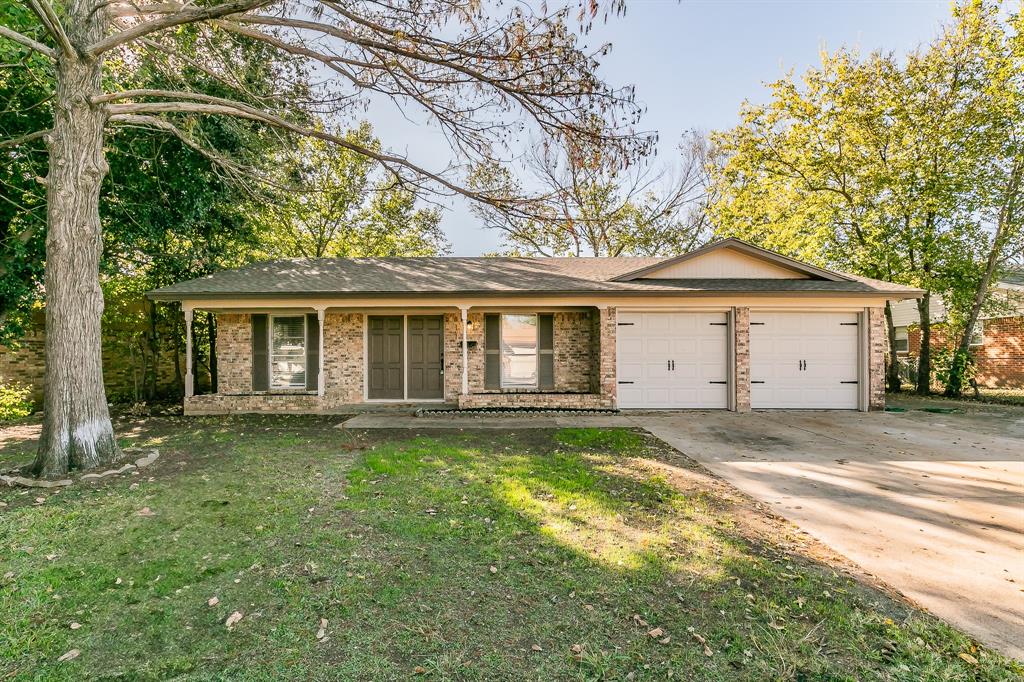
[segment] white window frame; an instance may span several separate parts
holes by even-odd
[[[975,323],[969,343],[970,347],[979,347],[984,345],[985,341],[983,320],[979,319]]]
[[[301,313],[295,314],[270,314],[267,328],[268,340],[268,391],[305,391],[308,384],[308,350],[307,346],[308,340],[308,319],[306,315]],[[302,360],[304,381],[301,386],[295,385],[274,385],[274,359],[273,332],[275,319],[282,318],[295,318],[301,317],[303,325]]]
[[[906,327],[894,327],[894,343],[895,349],[898,354],[904,354],[909,353],[909,329]],[[900,342],[903,342],[903,348],[900,347]]]
[[[500,376],[499,386],[503,389],[537,389],[539,385],[539,358],[540,354],[539,341],[539,313],[499,313],[499,372]],[[535,334],[534,343],[534,361],[535,365],[534,380],[532,384],[520,383],[506,383],[504,364],[505,350],[503,339],[503,320],[505,316],[533,317]]]

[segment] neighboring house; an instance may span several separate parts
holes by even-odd
[[[444,402],[465,408],[500,406],[579,408],[698,408],[744,410],[762,408],[882,409],[884,401],[885,302],[920,296],[917,289],[824,270],[730,238],[676,258],[426,258],[293,260],[264,263],[222,272],[148,293],[156,301],[181,301],[187,320],[199,309],[217,314],[218,393],[194,396],[186,373],[186,413],[342,411],[351,404],[374,402]]]
[[[1005,273],[992,289],[990,296],[996,299],[997,305],[990,314],[982,316],[973,332],[970,346],[976,369],[975,378],[978,385],[993,388],[1024,388],[1024,270],[1015,270]],[[908,361],[915,360],[919,355],[921,344],[920,317],[916,301],[904,301],[893,305],[893,317],[897,354]],[[931,344],[933,351],[955,347],[960,338],[948,338],[945,324],[946,310],[940,295],[931,298],[930,317],[932,323]]]

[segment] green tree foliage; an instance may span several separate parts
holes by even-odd
[[[716,199],[709,211],[721,234],[741,237],[795,256],[864,275],[920,287],[926,293],[918,305],[922,315],[922,351],[919,359],[918,390],[927,393],[931,376],[929,298],[940,293],[955,310],[979,288],[989,253],[995,249],[997,262],[1005,259],[1014,240],[994,237],[1020,155],[1022,63],[1011,56],[1011,40],[997,4],[973,2],[955,8],[953,20],[934,41],[901,59],[879,52],[864,56],[846,49],[822,54],[820,66],[809,69],[798,81],[792,74],[770,85],[771,99],[766,105],[744,105],[739,126],[714,137],[724,161],[712,169]],[[890,363],[889,386],[898,389],[898,376]]]
[[[379,165],[368,157],[315,138],[303,138],[282,163],[281,191],[267,203],[262,217],[264,250],[268,257],[371,257],[435,255],[449,251],[449,245],[440,226],[440,211],[435,208],[417,208],[415,195],[381,173]],[[361,147],[379,150],[380,144],[367,121],[345,133],[341,137]]]

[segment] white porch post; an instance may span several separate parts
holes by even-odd
[[[190,307],[183,307],[185,319],[186,333],[186,363],[185,386],[185,397],[188,398],[194,396],[193,373],[193,366],[192,350],[193,344],[192,335],[193,309]]]
[[[319,361],[317,386],[318,388],[318,396],[323,397],[325,392],[325,372],[324,367],[325,363],[324,350],[324,331],[325,311],[324,307],[317,307],[319,337],[318,341],[319,345],[318,357]]]
[[[468,307],[464,306],[460,306],[462,329],[462,368],[461,395],[468,395],[468,333],[467,329],[468,325]]]

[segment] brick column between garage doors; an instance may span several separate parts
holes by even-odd
[[[868,327],[868,359],[867,363],[868,375],[868,409],[872,411],[885,410],[885,362],[887,347],[887,335],[884,308],[880,307],[872,307],[867,309]]]
[[[750,310],[746,307],[735,307],[733,311],[733,353],[735,362],[733,375],[734,383],[734,410],[738,412],[749,412],[751,408],[750,385]]]

